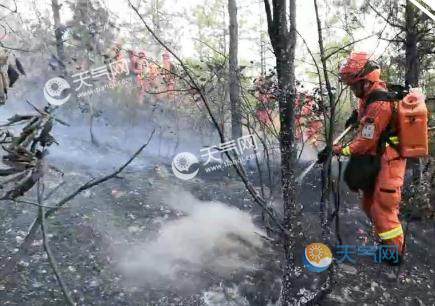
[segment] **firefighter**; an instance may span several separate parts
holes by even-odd
[[[257,118],[262,124],[267,125],[271,124],[274,120],[274,116],[273,112],[275,107],[276,99],[274,95],[274,86],[273,82],[269,77],[261,76],[254,81],[255,85],[255,96],[258,100],[256,114]]]
[[[159,69],[158,65],[152,61],[150,61],[148,65],[147,73],[149,88],[150,86],[151,91],[158,91],[159,86],[158,85]]]
[[[173,63],[171,61],[169,52],[166,49],[162,55],[163,68],[162,71],[163,80],[166,85],[167,97],[170,98],[174,97],[175,83],[175,77],[174,73],[175,71],[175,67]]]
[[[387,91],[385,82],[380,79],[380,70],[376,63],[370,60],[368,54],[364,52],[352,52],[346,61],[340,68],[339,72],[340,80],[348,86],[359,100],[358,112],[355,116],[358,126],[358,132],[354,139],[347,145],[337,145],[333,146],[333,152],[338,155],[362,157],[368,157],[371,162],[355,167],[356,171],[352,175],[359,175],[357,171],[364,172],[367,167],[379,168],[372,170],[377,174],[372,177],[370,187],[363,188],[362,208],[374,225],[377,234],[384,244],[396,245],[399,253],[399,261],[388,263],[397,264],[400,260],[404,250],[404,236],[402,226],[399,217],[399,206],[401,199],[401,189],[404,179],[406,163],[406,159],[400,156],[397,149],[398,139],[395,134],[394,109],[394,103],[376,99],[375,95],[382,95]]]
[[[130,55],[131,61],[132,71],[135,76],[135,79],[139,89],[139,104],[143,103],[143,98],[146,92],[149,91],[149,84],[147,76],[147,70],[148,62],[146,56],[145,50],[141,50],[136,53],[132,51],[131,57]]]
[[[111,78],[115,81],[117,77],[118,74],[125,70],[125,67],[123,50],[122,45],[123,47],[123,41],[119,41],[114,44],[115,45],[108,49],[103,55],[104,59],[104,63],[106,64],[107,68],[111,75]]]

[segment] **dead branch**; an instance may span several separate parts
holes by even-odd
[[[114,172],[95,180],[88,182],[77,189],[69,195],[60,201],[56,205],[56,209],[52,209],[47,211],[46,216],[47,217],[51,215],[60,208],[66,203],[70,201],[80,193],[95,186],[105,182],[113,178],[116,178],[140,153],[147,147],[153,136],[156,130],[153,130],[148,139],[146,143],[139,148],[130,158],[129,160],[120,167]]]
[[[154,91],[146,91],[147,94],[156,95],[168,93],[179,92],[187,92],[187,93],[191,91],[190,89],[169,89],[171,90]]]
[[[51,208],[45,212],[45,218],[46,218],[53,214],[63,206],[70,201],[76,197],[77,195],[86,190],[96,186],[118,176],[148,145],[150,142],[156,130],[153,130],[150,135],[146,143],[139,148],[122,166],[112,173],[102,177],[98,179],[93,179],[84,184],[68,195],[56,203],[54,208]],[[31,225],[28,233],[22,243],[22,245],[27,245],[33,238],[37,231],[38,226],[41,222],[41,218],[38,214],[38,216]]]
[[[0,198],[0,200],[13,200],[18,197],[23,195],[32,188],[40,177],[40,175],[39,171],[31,171],[21,180],[19,181],[13,189],[8,191],[4,196]]]
[[[9,7],[4,4],[1,4],[0,2],[0,7],[8,11],[8,13],[0,18],[0,20],[4,19],[10,15],[18,13],[17,8],[16,0],[14,0],[13,3],[14,3],[14,7],[13,9]]]
[[[45,197],[44,196],[44,200],[47,200],[48,199],[60,189],[65,183],[65,181],[63,181],[61,182],[49,191]]]
[[[20,170],[15,168],[9,168],[5,169],[0,169],[0,176],[10,176],[10,175],[19,173],[23,171],[24,170]]]
[[[24,49],[8,46],[3,43],[0,40],[0,46],[5,49],[16,51],[27,52],[35,52],[40,50],[32,50]],[[1,17],[0,20],[2,19]]]
[[[198,41],[199,42],[207,47],[217,54],[221,56],[225,59],[227,59],[228,58],[226,54],[221,52],[206,42],[202,40],[195,38],[194,40]]]
[[[42,233],[44,249],[47,255],[50,264],[53,270],[53,272],[60,287],[64,296],[66,302],[70,305],[76,305],[72,298],[58,269],[57,263],[52,253],[49,243],[47,235],[47,227],[45,223],[45,210],[42,204],[43,192],[43,188],[41,188],[41,183],[38,178],[37,195],[37,199],[39,207],[39,216],[41,220],[40,224]]]
[[[367,1],[367,5],[381,18],[387,23],[391,26],[395,28],[397,28],[403,31],[405,31],[405,27],[399,24],[397,24],[391,21],[390,18],[391,15],[390,15],[387,17],[386,17],[379,12],[370,2],[371,1]]]
[[[12,182],[14,182],[22,180],[27,174],[27,172],[25,171],[21,172],[17,173],[19,174],[14,175],[6,180],[2,181],[0,185],[0,188],[3,189],[3,187]]]
[[[2,7],[12,13],[16,13],[17,11],[17,5],[15,0],[13,2],[15,7],[13,8],[15,9],[10,8],[5,5],[0,3],[0,7]]]
[[[13,201],[13,202],[18,203],[31,205],[39,207],[48,208],[55,208],[55,206],[50,206],[39,204],[35,202],[23,199],[16,199],[14,200]]]
[[[7,119],[8,121],[9,122],[1,126],[1,127],[10,126],[12,124],[17,123],[22,121],[26,121],[31,119],[34,117],[31,115],[19,115],[17,114],[12,117]]]

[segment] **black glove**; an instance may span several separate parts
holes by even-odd
[[[326,147],[323,149],[319,152],[318,151],[318,155],[317,159],[318,157],[317,163],[322,164],[326,162],[328,156],[327,151],[327,147]]]
[[[356,125],[358,122],[358,111],[356,110],[355,109],[345,123],[345,128],[346,128],[352,125]]]

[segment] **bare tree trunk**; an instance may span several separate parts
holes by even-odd
[[[319,15],[317,0],[314,0],[314,4],[318,34],[318,41],[320,53],[320,57],[323,71],[323,75],[326,88],[328,94],[329,106],[329,120],[326,135],[326,145],[328,152],[328,156],[327,161],[323,164],[324,169],[322,172],[322,197],[320,201],[320,210],[322,230],[322,234],[324,239],[326,238],[326,222],[327,220],[326,215],[327,205],[330,199],[331,185],[331,167],[332,149],[334,133],[335,119],[335,113],[336,107],[335,100],[331,85],[327,68],[327,61],[324,47],[321,21]]]
[[[318,4],[317,0],[314,0],[314,4],[317,27],[318,35],[318,42],[325,86],[328,94],[329,114],[326,116],[326,109],[324,115],[328,118],[328,126],[325,126],[326,145],[328,156],[326,161],[324,162],[322,172],[322,190],[320,202],[320,219],[322,230],[322,239],[325,241],[331,241],[330,228],[328,225],[328,214],[327,210],[330,211],[330,205],[332,186],[331,167],[333,139],[335,130],[336,108],[336,98],[333,92],[327,68],[327,57],[324,46],[322,26],[319,14]],[[334,282],[335,264],[332,264],[324,281],[317,295],[317,300],[321,300],[325,295],[331,291]],[[339,174],[336,186],[336,191],[334,200],[336,205],[335,225],[336,235],[339,244],[341,244],[341,237],[339,233],[339,194],[340,174]],[[320,91],[322,91],[322,84],[321,77],[319,74],[319,81]],[[340,162],[338,171],[341,173],[341,165]]]
[[[417,44],[418,40],[418,34],[416,29],[416,25],[417,19],[415,6],[409,1],[406,1],[405,16],[405,29],[406,33],[405,38],[405,70],[405,85],[412,87],[418,87],[419,79],[419,60]],[[410,159],[408,163],[408,167],[412,170],[412,177],[415,184],[419,182],[422,175],[421,159]]]
[[[229,90],[231,106],[231,113],[232,135],[233,140],[242,136],[241,109],[240,88],[239,84],[238,71],[238,33],[237,10],[237,5],[236,0],[228,0],[229,24],[229,33],[230,37],[229,48]]]
[[[282,300],[284,305],[294,304],[296,302],[293,282],[295,278],[294,272],[295,268],[295,258],[294,241],[298,217],[299,213],[296,207],[296,190],[295,175],[296,157],[294,113],[295,109],[294,105],[296,92],[295,87],[295,68],[294,64],[296,41],[296,9],[295,0],[289,0],[289,10],[287,8],[287,0],[272,0],[272,9],[268,0],[264,0],[268,26],[269,35],[276,59],[276,66],[278,81],[278,96],[280,119],[281,178],[284,214],[284,226],[290,233],[291,238],[284,239],[283,243],[286,260],[283,275]],[[287,22],[287,12],[289,11],[289,19]]]
[[[65,57],[63,41],[63,27],[60,20],[60,11],[61,5],[59,5],[58,0],[52,0],[52,7],[54,23],[55,32],[56,48],[58,60],[59,60],[63,71],[65,68]]]
[[[416,11],[414,5],[410,1],[406,1],[406,9],[405,13],[406,23],[405,49],[406,65],[405,79],[406,85],[413,87],[417,87],[419,79],[419,61],[417,45],[418,39],[418,35],[416,27]]]
[[[265,76],[266,72],[265,49],[265,36],[263,30],[264,22],[263,17],[264,16],[260,15],[260,59],[260,66],[261,76]],[[260,7],[261,6],[261,2],[259,2]]]
[[[152,21],[154,28],[155,32],[161,34],[160,31],[160,18],[159,13],[160,15],[159,8],[159,0],[154,0],[151,2],[152,8]]]

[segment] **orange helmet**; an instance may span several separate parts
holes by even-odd
[[[380,81],[380,68],[378,64],[371,60],[366,52],[351,52],[351,53],[345,62],[341,66],[339,70],[339,76],[341,81],[348,85],[352,85],[361,80],[368,80],[372,82],[376,82]]]

